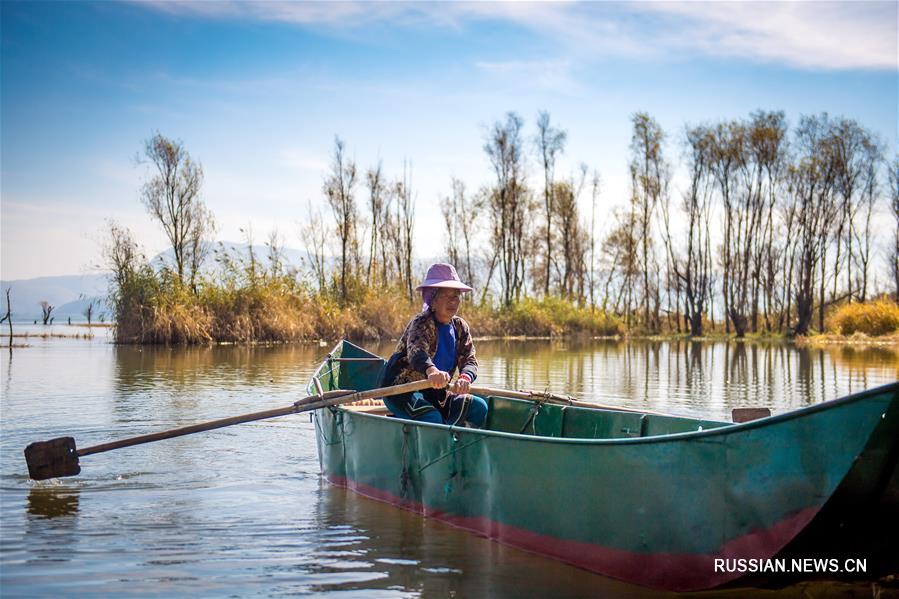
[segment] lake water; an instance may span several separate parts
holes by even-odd
[[[0,419],[0,592],[4,596],[158,595],[245,596],[312,595],[343,597],[509,597],[662,596],[505,546],[328,485],[320,479],[312,426],[308,414],[252,423],[82,458],[81,476],[37,483],[28,478],[22,450],[30,442],[71,434],[79,447],[211,419],[288,405],[300,397],[310,374],[330,348],[318,346],[147,348],[113,346],[101,330],[93,339],[18,337],[12,354],[0,351]],[[899,379],[899,352],[888,349],[798,349],[782,344],[659,342],[482,342],[478,343],[482,384],[496,387],[546,389],[605,404],[724,419],[733,407],[766,406],[779,413]],[[747,591],[751,596],[871,596],[870,583],[791,583],[783,588]],[[383,355],[393,348],[388,345],[370,346]],[[56,326],[57,334],[71,334],[74,329]]]

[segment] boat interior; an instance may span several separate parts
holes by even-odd
[[[557,438],[612,439],[656,436],[705,430],[731,425],[732,423],[640,412],[621,409],[592,408],[495,396],[487,396],[489,410],[485,429],[500,432]],[[377,387],[386,361],[344,340],[339,356],[333,351],[313,377],[313,382],[325,391],[340,389],[365,390]],[[344,409],[385,416],[392,416],[381,401],[371,401],[364,405],[344,405]],[[309,392],[315,392],[316,388],[311,383]]]

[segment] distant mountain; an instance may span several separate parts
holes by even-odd
[[[41,318],[41,308],[38,302],[47,301],[55,308],[52,314],[56,319],[56,323],[71,316],[73,320],[81,321],[85,320],[81,313],[91,299],[101,301],[105,299],[108,289],[108,273],[97,274],[43,277],[31,279],[7,280],[0,281],[0,312],[5,313],[6,305],[6,288],[11,289],[10,297],[13,321],[31,321]],[[101,311],[109,312],[105,307]]]

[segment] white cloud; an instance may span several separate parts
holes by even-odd
[[[856,68],[897,69],[897,5],[892,2],[660,2],[637,4],[640,9],[658,14],[686,18],[687,27],[670,35],[670,45],[699,50],[710,55],[736,56],[785,63],[793,66],[821,69],[852,69]]]
[[[138,3],[169,14],[186,14],[206,18],[231,19],[237,18],[290,23],[301,25],[324,25],[336,27],[352,27],[366,23],[399,17],[409,11],[409,7],[399,2],[339,2],[325,1],[305,2],[259,0],[255,1],[227,0],[174,2],[170,0],[134,0]]]
[[[897,3],[891,2],[570,2],[243,2],[222,0],[213,2],[172,2],[165,0],[136,0],[141,4],[169,14],[207,18],[270,21],[329,28],[334,32],[350,30],[361,31],[374,24],[411,27],[427,25],[458,29],[473,21],[513,22],[551,41],[571,55],[585,59],[608,56],[662,59],[696,53],[716,57],[734,57],[810,69],[897,69]]]

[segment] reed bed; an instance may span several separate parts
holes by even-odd
[[[408,320],[422,307],[419,299],[410,300],[403,290],[389,288],[377,291],[360,287],[346,303],[337,302],[335,294],[314,292],[290,277],[269,277],[247,283],[238,281],[204,282],[194,290],[145,272],[143,277],[136,277],[113,293],[116,310],[116,341],[122,343],[177,344],[241,343],[277,343],[341,339],[378,340],[399,338]],[[619,335],[624,331],[618,319],[601,311],[577,306],[564,300],[552,298],[543,300],[526,299],[507,307],[466,303],[459,312],[469,321],[476,336],[561,336],[570,334]]]

